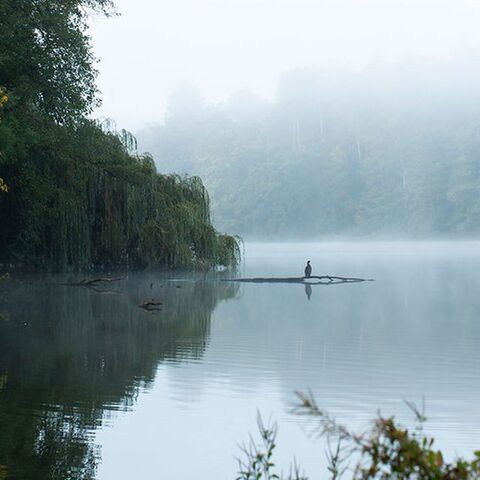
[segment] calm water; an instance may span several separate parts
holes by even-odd
[[[153,273],[133,274],[105,292],[57,285],[68,278],[63,276],[14,278],[0,288],[0,479],[87,479],[113,480],[132,479],[234,479],[237,469],[238,445],[255,432],[256,411],[279,422],[278,463],[286,468],[294,455],[312,478],[321,478],[325,462],[324,444],[308,437],[308,427],[291,413],[295,390],[312,390],[321,406],[352,427],[362,429],[379,409],[410,426],[413,418],[403,400],[426,401],[428,421],[427,430],[450,455],[466,454],[480,445],[480,243],[428,243],[318,244],[248,244],[242,275],[301,275],[306,258],[311,259],[315,275],[323,273],[376,278],[372,283],[312,287],[309,299],[304,286],[275,284],[228,284],[182,276],[173,281]],[[151,297],[163,301],[162,311],[148,313],[137,306]]]

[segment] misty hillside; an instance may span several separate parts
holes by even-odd
[[[218,228],[249,237],[284,238],[341,235],[422,237],[437,234],[445,236],[474,236],[480,232],[480,69],[472,69],[471,60],[459,59],[454,62],[424,64],[412,61],[400,64],[371,67],[361,71],[304,69],[291,71],[283,75],[274,102],[261,101],[248,91],[235,93],[225,104],[207,104],[194,88],[181,87],[172,95],[164,124],[150,126],[137,133],[141,148],[153,154],[161,171],[197,174],[203,178],[211,195],[215,221]]]

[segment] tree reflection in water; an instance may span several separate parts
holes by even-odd
[[[0,479],[94,479],[99,453],[93,441],[94,431],[112,411],[131,408],[141,388],[148,388],[153,381],[158,364],[165,360],[176,362],[202,356],[209,338],[211,315],[219,301],[234,297],[239,287],[233,284],[194,281],[178,284],[150,274],[131,275],[111,291],[101,292],[79,287],[68,287],[57,285],[65,279],[58,277],[28,277],[11,281],[1,286],[0,311],[3,315],[0,321]],[[142,302],[153,297],[163,302],[162,311],[148,312],[138,307]]]

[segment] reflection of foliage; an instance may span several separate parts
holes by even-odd
[[[94,478],[98,454],[95,446],[88,442],[88,438],[84,427],[75,424],[75,417],[62,415],[57,412],[22,412],[22,416],[28,413],[28,417],[23,418],[14,418],[19,416],[18,412],[12,411],[9,419],[3,407],[0,411],[0,425],[2,433],[0,440],[0,453],[6,478],[16,478],[24,480],[34,480],[39,478],[57,480],[89,480]],[[0,480],[2,470],[0,466]]]
[[[8,271],[7,273],[1,274],[0,275],[0,285],[4,282],[8,280],[10,277]],[[6,316],[1,313],[0,314],[0,321],[6,319]],[[3,293],[0,290],[0,301],[1,303]]]
[[[14,278],[2,287],[8,293],[1,302],[1,309],[9,313],[10,321],[0,324],[0,372],[8,373],[8,380],[0,394],[0,464],[6,464],[11,472],[25,471],[21,478],[34,478],[37,460],[45,466],[41,478],[87,478],[94,473],[96,452],[91,443],[91,430],[101,425],[105,410],[128,409],[134,403],[140,389],[148,387],[154,379],[158,363],[165,359],[178,362],[185,358],[198,358],[203,355],[208,340],[211,314],[217,303],[236,294],[237,286],[199,282],[183,282],[181,287],[152,275],[133,275],[121,283],[118,294],[111,290],[101,293],[83,288],[54,285],[64,280],[54,276],[44,282],[27,280],[20,282]],[[152,297],[163,299],[162,312],[149,313],[138,307],[141,302]],[[62,477],[68,467],[76,476]],[[24,414],[16,415],[20,407]]]
[[[8,99],[7,93],[5,88],[0,86],[0,112],[4,105],[7,103]],[[0,193],[6,193],[8,192],[8,188],[4,181],[2,177],[0,177]],[[1,149],[0,151],[0,156],[1,154]],[[0,474],[1,476],[1,471]]]
[[[98,458],[98,453],[96,447],[87,441],[85,428],[78,424],[78,420],[70,415],[66,416],[57,412],[46,412],[41,415],[33,433],[36,440],[31,451],[32,444],[18,444],[16,454],[28,460],[28,464],[17,464],[15,470],[10,469],[21,478],[26,480],[39,478],[57,480],[94,480]],[[14,466],[16,462],[11,462]]]
[[[442,452],[433,448],[434,439],[424,435],[422,425],[425,420],[424,413],[419,411],[413,404],[409,403],[419,423],[419,427],[415,431],[410,431],[398,425],[393,418],[378,417],[373,423],[371,429],[365,433],[359,434],[352,432],[344,426],[340,425],[325,412],[318,407],[312,395],[298,394],[301,402],[296,409],[296,413],[309,416],[315,420],[314,428],[319,435],[326,436],[329,442],[328,454],[330,479],[337,480],[350,471],[352,480],[386,480],[394,478],[400,480],[416,479],[423,480],[472,480],[480,478],[480,451],[474,451],[474,460],[470,461],[458,458],[451,462],[445,461]],[[242,472],[239,479],[271,479],[280,477],[273,472],[272,456],[275,447],[276,425],[265,427],[259,422],[260,434],[264,442],[264,448],[258,448],[252,440],[250,449],[244,451],[248,462],[241,461]],[[297,468],[295,474],[289,476],[287,480],[300,480]],[[336,440],[337,447],[332,450],[330,444],[331,439]],[[353,468],[348,464],[353,461]]]

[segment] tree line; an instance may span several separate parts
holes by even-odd
[[[141,146],[156,155],[159,168],[168,171],[189,171],[202,176],[211,194],[214,217],[220,228],[234,231],[246,237],[274,238],[322,238],[341,235],[400,237],[409,238],[440,236],[474,237],[480,233],[480,99],[478,59],[471,57],[427,64],[411,60],[393,65],[376,65],[357,71],[348,68],[328,69],[307,68],[286,72],[280,80],[275,98],[270,101],[262,101],[249,91],[238,92],[225,102],[216,104],[206,102],[195,88],[183,87],[172,95],[164,122],[142,129],[137,135]]]
[[[90,15],[116,15],[115,7],[110,0],[0,0],[0,156],[0,262],[31,268],[64,270],[122,266],[133,267],[157,266],[182,267],[236,264],[239,248],[233,237],[218,234],[211,224],[208,194],[199,178],[159,174],[151,156],[137,154],[134,138],[125,131],[117,132],[110,125],[93,121],[88,117],[99,103],[95,65],[87,24]]]

